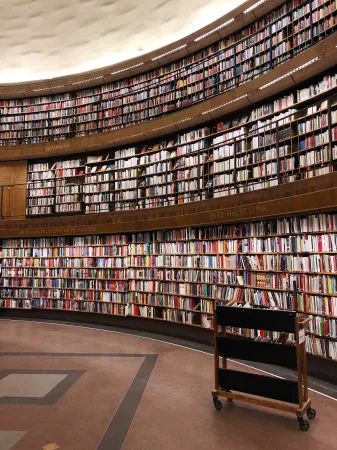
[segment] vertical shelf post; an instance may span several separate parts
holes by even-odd
[[[276,125],[276,148],[277,166],[277,175],[278,185],[280,184],[281,180],[280,160],[279,149],[279,123],[277,120]]]
[[[329,160],[331,165],[333,165],[334,160],[333,157],[332,144],[333,140],[332,131],[332,121],[331,112],[332,114],[331,108],[331,104],[332,102],[330,97],[328,100],[328,112],[327,110],[328,118],[328,133],[329,141],[328,150],[328,154]]]
[[[238,194],[237,181],[237,151],[236,138],[234,138],[234,169],[233,174],[234,190],[236,194]]]

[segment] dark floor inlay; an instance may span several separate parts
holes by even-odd
[[[0,370],[0,404],[19,404],[52,405],[56,403],[85,372],[85,370],[47,370],[31,369],[13,370]],[[13,393],[13,395],[8,394]]]
[[[144,358],[143,362],[131,384],[124,398],[110,424],[97,450],[121,450],[135,414],[158,358],[159,354],[128,354],[106,353],[68,353],[24,352],[0,352],[0,356],[26,356],[24,357],[38,356],[87,357],[109,357]],[[0,371],[0,380],[12,373],[21,374],[68,374],[66,378],[57,385],[44,397],[37,398],[19,397],[6,397],[0,398],[0,403],[35,404],[54,404],[77,380],[86,371],[76,370],[68,370],[64,371],[60,370],[6,370]]]
[[[146,387],[159,355],[154,354],[146,356],[140,368],[110,424],[97,450],[120,450],[122,447],[133,419]]]

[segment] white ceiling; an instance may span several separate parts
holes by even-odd
[[[199,29],[215,20],[246,0],[61,0],[0,0],[1,29],[0,34],[0,83],[10,83],[49,78],[83,72],[113,64],[145,53],[173,42]]]

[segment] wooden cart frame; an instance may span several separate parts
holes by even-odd
[[[309,322],[312,318],[307,318],[302,314],[295,317],[294,331],[295,329],[296,350],[297,382],[297,394],[298,403],[294,404],[261,396],[256,394],[250,395],[247,390],[243,392],[237,391],[233,392],[229,389],[220,387],[219,378],[219,369],[227,369],[227,357],[220,354],[219,349],[219,337],[226,337],[226,325],[219,324],[217,311],[216,309],[214,317],[214,357],[215,379],[215,388],[212,392],[214,405],[217,410],[222,410],[222,404],[218,397],[225,397],[231,402],[235,400],[271,408],[296,414],[300,429],[306,432],[309,428],[309,422],[303,418],[306,413],[309,419],[314,419],[316,415],[316,411],[311,408],[311,401],[308,395],[308,385],[304,328],[305,324]],[[275,385],[277,379],[286,383],[296,383],[296,382],[283,380],[273,377],[269,377]],[[231,302],[225,307],[220,305],[220,308],[226,308],[235,302]],[[244,372],[234,371],[238,374],[244,374]],[[255,377],[261,377],[261,375],[256,375],[250,374]],[[220,358],[223,360],[220,368]],[[245,310],[240,308],[240,313]],[[240,328],[240,323],[236,325]],[[284,387],[280,385],[280,390]]]

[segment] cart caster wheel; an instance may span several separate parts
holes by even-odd
[[[299,427],[301,431],[308,431],[310,426],[309,422],[306,419],[305,421],[302,417],[302,420],[299,420]]]
[[[219,411],[221,410],[223,405],[222,406],[222,402],[217,399],[214,399],[213,401],[215,409]]]
[[[313,420],[316,416],[316,410],[312,408],[308,408],[307,413],[308,418],[311,420]]]

